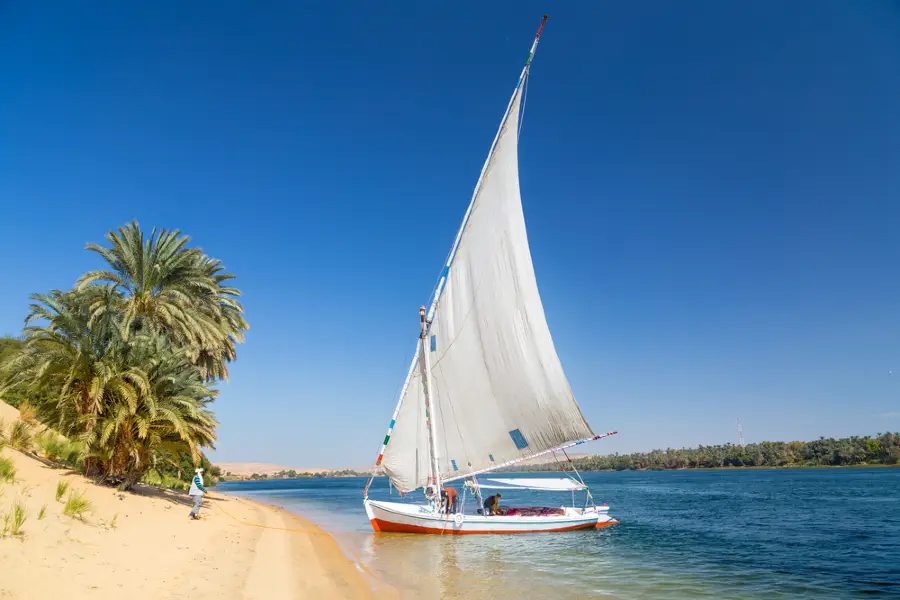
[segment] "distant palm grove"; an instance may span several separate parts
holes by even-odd
[[[819,466],[900,465],[900,433],[878,433],[875,437],[823,438],[807,442],[765,442],[743,446],[728,444],[685,449],[655,450],[651,452],[622,455],[589,456],[573,459],[574,466],[582,471],[624,470],[743,467],[798,467]],[[546,471],[558,468],[555,462],[541,465],[518,466],[511,469],[517,471]]]
[[[23,422],[49,429],[36,436],[33,446],[48,459],[62,459],[95,479],[129,489],[145,477],[160,482],[187,478],[195,465],[209,465],[201,449],[214,447],[217,421],[210,407],[217,394],[215,383],[228,377],[228,364],[236,358],[236,347],[247,329],[238,289],[229,285],[234,276],[226,272],[221,262],[188,245],[191,240],[180,232],[154,229],[147,234],[135,221],[107,234],[106,245],[87,244],[86,249],[97,254],[104,264],[102,269],[84,273],[70,290],[33,294],[21,337],[0,340],[0,399],[20,408]]]

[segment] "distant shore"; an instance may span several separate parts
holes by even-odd
[[[857,464],[853,465],[798,465],[776,466],[738,466],[704,467],[663,468],[633,469],[579,469],[579,472],[584,473],[631,472],[691,471],[730,471],[755,470],[823,469],[887,469],[900,468],[900,464]],[[505,470],[496,472],[511,473],[560,473],[559,468],[542,470],[533,469],[529,470]]]

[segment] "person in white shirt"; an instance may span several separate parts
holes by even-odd
[[[199,520],[198,515],[205,489],[202,476],[203,470],[202,468],[197,468],[189,491],[189,496],[193,498],[193,507],[190,513],[189,517],[194,520]]]

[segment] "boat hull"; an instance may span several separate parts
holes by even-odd
[[[429,506],[390,502],[374,501],[365,499],[365,510],[375,532],[411,533],[448,535],[479,534],[505,534],[571,531],[604,527],[618,522],[607,514],[608,507],[583,509],[563,508],[565,514],[548,516],[487,516],[474,514],[456,515],[445,515],[435,514]]]

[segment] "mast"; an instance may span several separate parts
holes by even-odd
[[[419,310],[421,333],[420,347],[422,354],[421,368],[422,368],[426,423],[429,434],[429,446],[431,462],[431,482],[435,489],[435,496],[434,501],[436,505],[440,506],[441,480],[440,476],[437,437],[437,426],[432,395],[430,353],[427,341],[430,323],[426,315],[426,308],[422,305]]]

